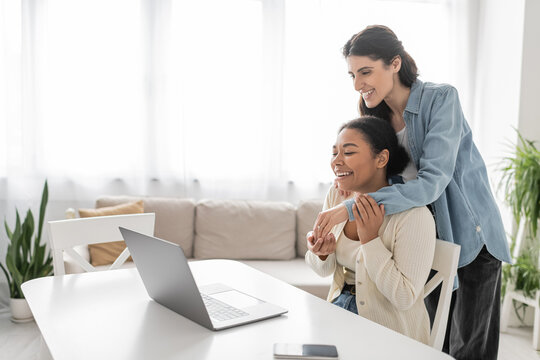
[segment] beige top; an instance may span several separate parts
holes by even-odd
[[[350,239],[342,231],[341,238],[337,241],[336,252],[336,260],[338,264],[343,266],[344,272],[345,284],[355,284],[356,280],[355,281],[356,275],[354,271],[356,267],[356,259],[360,250],[361,242]]]
[[[432,215],[426,207],[418,207],[399,213],[385,216],[383,223],[379,230],[379,236],[368,243],[360,246],[356,259],[355,271],[356,279],[356,302],[359,315],[364,317],[426,344],[428,343],[430,331],[429,317],[424,304],[424,287],[432,265],[436,241],[435,225]],[[335,253],[329,255],[325,261],[320,260],[318,256],[309,251],[305,255],[306,262],[318,274],[322,276],[334,275],[327,301],[332,301],[339,296],[345,282],[344,267],[338,264]],[[324,209],[334,207],[344,200],[332,185],[325,199]],[[342,240],[341,236],[346,221],[335,226],[332,231],[339,244]]]

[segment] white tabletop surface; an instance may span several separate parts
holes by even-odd
[[[327,302],[238,262],[227,260],[192,261],[190,265],[199,286],[219,282],[288,309],[288,313],[279,317],[216,332],[207,329],[158,304],[149,298],[136,269],[128,269],[41,278],[23,284],[23,290],[54,360],[91,359],[273,359],[272,350],[273,344],[278,342],[295,343],[316,343],[336,345],[341,359],[451,359],[449,356]]]

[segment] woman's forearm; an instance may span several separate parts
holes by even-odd
[[[336,266],[336,260],[335,253],[328,255],[324,261],[310,251],[307,251],[305,257],[306,262],[318,275],[322,277],[326,277],[334,274]]]

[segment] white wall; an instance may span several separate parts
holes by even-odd
[[[515,137],[511,130],[512,126],[517,127],[518,118],[521,72],[521,62],[525,0],[486,0],[481,2],[477,20],[479,24],[477,44],[475,75],[474,112],[471,121],[476,142],[488,166],[495,164],[506,155],[502,144],[508,140],[513,141]]]
[[[540,142],[540,110],[538,106],[540,101],[540,69],[537,64],[540,57],[540,1],[536,0],[525,0],[523,36],[523,50],[522,55],[521,78],[520,96],[518,129],[527,139]]]

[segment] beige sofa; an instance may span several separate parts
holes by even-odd
[[[152,212],[156,214],[155,227],[155,236],[179,244],[188,258],[194,260],[218,258],[235,259],[322,298],[326,298],[332,277],[322,278],[315,274],[304,262],[304,256],[306,251],[305,234],[311,230],[316,217],[322,206],[322,201],[311,201],[301,202],[297,207],[285,202],[210,200],[202,200],[198,202],[188,199],[150,197],[108,196],[99,198],[96,202],[96,208],[106,207],[135,201],[143,200],[144,212]],[[66,272],[75,273],[83,270],[66,259]],[[88,249],[82,249],[83,256],[88,258]],[[134,266],[132,262],[124,264],[127,267]]]

